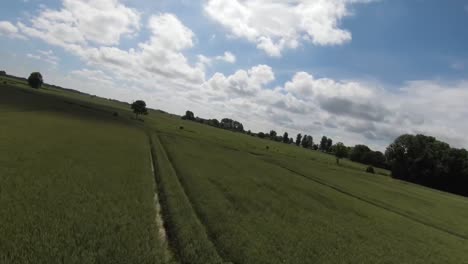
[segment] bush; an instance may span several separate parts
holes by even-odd
[[[366,170],[367,173],[375,174],[375,170],[374,169],[372,166],[368,166]]]
[[[269,150],[269,146],[266,146],[266,149]]]
[[[179,129],[184,130],[184,127],[182,126],[180,126]]]

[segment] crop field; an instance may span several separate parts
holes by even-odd
[[[160,263],[163,258],[163,243],[158,240],[154,199],[154,179],[151,169],[150,150],[146,134],[140,129],[116,120],[109,114],[65,102],[56,98],[16,88],[0,86],[0,263]]]
[[[337,167],[334,157],[316,152],[226,131],[222,131],[202,125],[178,120],[161,115],[153,121],[162,145],[184,192],[192,204],[193,214],[203,225],[208,238],[212,241],[223,260],[235,263],[464,263],[468,257],[468,209],[468,199],[397,181],[382,175],[364,174],[364,166],[346,161]]]
[[[468,199],[392,179],[387,171],[378,169],[376,175],[364,173],[366,166],[346,160],[337,165],[334,156],[211,127],[152,110],[142,123],[133,119],[127,105],[100,98],[48,88],[37,91],[22,86],[2,85],[0,89],[0,233],[0,263],[256,263],[466,263],[468,258]],[[160,234],[155,205],[155,190],[159,197],[168,243]],[[151,171],[152,156],[155,173]]]

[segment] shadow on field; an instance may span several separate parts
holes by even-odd
[[[47,94],[36,90],[29,90],[12,86],[0,85],[0,114],[11,112],[38,112],[42,111],[47,112],[53,112],[59,114],[64,114],[72,118],[98,121],[101,122],[117,122],[129,124],[132,123],[127,117],[121,118],[117,109],[112,109],[110,106],[105,108],[86,101],[63,97],[58,95]]]

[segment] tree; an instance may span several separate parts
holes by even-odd
[[[265,133],[261,132],[259,132],[258,135],[258,137],[263,139],[264,137],[265,139]]]
[[[146,103],[142,100],[137,100],[131,104],[131,108],[135,114],[137,120],[138,118],[138,116],[142,114],[145,115],[149,114],[148,113],[148,111],[146,107]]]
[[[365,154],[371,152],[371,150],[368,146],[364,145],[356,145],[352,150],[350,153],[350,160],[357,162],[365,163],[363,157],[364,159]]]
[[[289,137],[287,132],[285,132],[283,136],[283,140],[282,138],[283,143],[289,143]]]
[[[307,144],[308,139],[308,135],[305,134],[302,139],[301,146],[304,148],[306,148],[308,143]]]
[[[275,139],[277,134],[276,131],[272,130],[271,130],[269,134],[270,138],[274,140]]]
[[[297,142],[295,142],[298,147],[301,143],[302,136],[299,132],[299,134],[297,134],[296,141]]]
[[[333,144],[333,142],[331,138],[328,138],[327,140],[327,144],[326,151],[329,152],[331,151],[331,148]]]
[[[294,143],[294,139],[293,138],[289,138],[289,142],[287,143],[292,144]]]
[[[339,142],[334,147],[335,155],[337,164],[339,164],[339,160],[343,158],[347,157],[348,154],[347,149],[347,148],[343,143]]]
[[[321,140],[319,148],[321,151],[325,152],[327,151],[328,141],[327,137],[325,136],[323,136]]]
[[[307,137],[307,143],[306,148],[312,148],[313,146],[313,137],[309,135]]]
[[[189,120],[194,121],[195,119],[194,113],[191,111],[187,110],[185,114],[182,118],[182,119],[187,120]]]
[[[0,71],[0,76],[6,76],[6,74],[7,76],[6,71],[2,71],[4,70]]]
[[[42,73],[36,72],[32,72],[34,73],[31,73],[28,79],[28,84],[33,88],[37,89],[41,88],[41,87],[43,83],[43,78],[41,74]]]

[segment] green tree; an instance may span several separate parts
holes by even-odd
[[[297,142],[295,142],[298,147],[301,143],[302,136],[299,132],[299,134],[297,134],[296,141]]]
[[[331,148],[333,144],[333,142],[331,138],[328,138],[327,141],[326,151],[329,152],[331,151]]]
[[[339,160],[343,158],[347,157],[348,153],[347,148],[343,143],[339,142],[334,147],[335,155],[337,164],[339,164]]]
[[[283,141],[282,139],[283,143],[289,143],[289,137],[287,132],[286,131],[283,135]]]
[[[182,118],[182,119],[187,120],[189,120],[194,121],[195,119],[194,113],[191,111],[187,110],[185,114]]]
[[[325,152],[327,151],[328,141],[327,137],[325,136],[323,136],[320,143],[319,148],[321,151]]]
[[[146,103],[142,100],[137,100],[131,104],[131,108],[135,114],[136,119],[138,119],[138,116],[144,114],[142,115],[147,115],[148,113],[148,111],[146,107]]]
[[[28,84],[33,88],[37,89],[41,88],[41,87],[43,83],[43,78],[41,74],[42,73],[36,72],[32,72],[34,73],[31,73],[28,79]]]
[[[275,140],[275,139],[277,135],[276,131],[272,130],[271,130],[269,134],[271,139]]]

